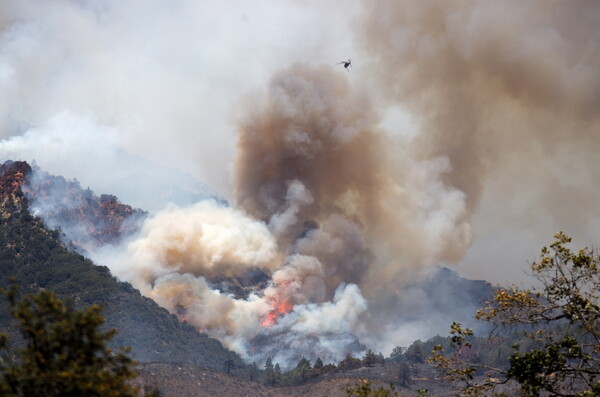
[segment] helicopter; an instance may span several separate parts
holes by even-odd
[[[341,61],[335,64],[338,65],[343,64],[344,68],[349,72],[348,67],[350,67],[352,66],[351,61],[351,59],[346,60],[348,61]]]

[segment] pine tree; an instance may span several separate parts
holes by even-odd
[[[276,363],[274,366],[274,383],[275,385],[279,385],[282,383],[283,379],[282,371],[281,370],[279,363]]]
[[[15,290],[1,291],[8,297],[12,317],[17,320],[19,330],[24,340],[24,347],[17,351],[7,351],[0,359],[0,394],[10,396],[62,396],[66,397],[73,396],[137,396],[140,392],[128,382],[137,375],[135,368],[136,363],[127,356],[128,348],[115,352],[106,345],[115,336],[116,330],[101,331],[100,327],[104,322],[99,306],[94,305],[79,311],[74,309],[70,303],[65,304],[52,292],[41,290],[36,294],[28,295],[17,301]],[[0,349],[9,350],[4,336],[0,341]]]
[[[262,383],[270,386],[275,384],[275,374],[274,367],[272,363],[272,359],[270,357],[266,359],[265,368],[262,375]]]
[[[324,365],[324,364],[320,357],[318,357],[315,362],[315,363],[313,367],[315,369],[322,369]]]
[[[376,354],[370,349],[365,353],[365,355],[362,361],[362,364],[368,367],[370,367],[377,363],[378,359]]]
[[[302,357],[300,361],[298,363],[294,371],[296,372],[297,380],[301,383],[307,380],[309,372],[313,369],[312,368],[309,360],[304,357]]]

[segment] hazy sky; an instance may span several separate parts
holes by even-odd
[[[600,121],[600,4],[596,1],[418,1],[240,1],[152,0],[78,1],[4,0],[0,1],[0,149],[0,159],[35,160],[44,170],[79,180],[99,193],[110,192],[137,206],[157,206],[153,189],[181,171],[234,202],[234,167],[239,119],[248,116],[249,104],[267,90],[273,75],[297,62],[337,67],[352,89],[367,97],[376,114],[379,133],[394,142],[382,154],[401,191],[415,189],[424,202],[411,203],[424,211],[424,223],[435,207],[437,216],[461,213],[445,223],[456,226],[456,232],[446,229],[440,247],[452,253],[450,266],[467,276],[499,281],[522,279],[527,265],[561,228],[575,237],[577,244],[596,244],[600,227]],[[353,66],[348,73],[334,63],[351,57]],[[149,163],[168,168],[165,174],[148,173]],[[409,225],[389,229],[409,236]],[[469,233],[457,243],[445,235],[465,234]],[[436,261],[445,265],[445,255],[435,254]],[[398,202],[398,211],[413,207]]]

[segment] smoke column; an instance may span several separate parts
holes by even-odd
[[[367,300],[397,294],[397,277],[409,275],[411,270],[462,254],[470,242],[469,225],[463,221],[465,211],[464,194],[444,186],[439,176],[449,169],[444,159],[418,162],[409,158],[392,158],[392,142],[378,127],[380,120],[365,91],[352,87],[346,74],[333,66],[296,63],[273,76],[266,92],[256,92],[240,105],[239,131],[235,186],[237,209],[205,201],[188,208],[171,208],[146,221],[140,235],[128,244],[121,257],[110,251],[105,257],[97,256],[98,261],[109,265],[118,276],[130,281],[146,295],[248,358],[261,361],[270,356],[287,366],[303,355],[338,362],[348,353],[359,354],[365,349],[359,339],[378,336],[376,322],[366,321],[388,312],[388,305],[370,308]],[[220,278],[242,277],[251,269],[259,269],[270,277],[266,286],[253,288],[246,297],[236,297],[216,285]],[[387,313],[388,320],[393,321],[394,314]]]
[[[157,302],[251,360],[273,359],[292,366],[295,355],[313,353],[330,362],[364,350],[364,344],[387,353],[396,345],[446,330],[454,315],[452,288],[441,297],[450,303],[442,310],[431,303],[433,293],[413,279],[431,277],[425,268],[435,264],[459,263],[481,277],[519,277],[517,258],[525,265],[556,230],[564,229],[582,242],[600,233],[600,155],[600,34],[600,4],[596,1],[419,1],[365,0],[358,12],[353,1],[342,11],[337,2],[326,2],[327,12],[318,11],[303,2],[276,6],[267,1],[234,4],[235,12],[207,2],[149,2],[54,2],[10,1],[0,4],[0,89],[8,95],[0,97],[0,156],[17,159],[38,158],[42,169],[79,178],[73,169],[86,172],[83,186],[123,176],[126,181],[137,180],[146,166],[139,158],[149,158],[163,170],[160,181],[176,179],[166,165],[185,170],[230,194],[232,207],[213,199],[164,209],[164,199],[152,208],[162,210],[146,221],[139,234],[118,247],[104,247],[90,255]],[[138,207],[158,196],[154,171],[148,185],[129,183]],[[387,117],[397,108],[416,122],[412,137]],[[334,62],[353,57],[353,67],[349,73]],[[233,186],[229,186],[228,169],[233,159]],[[231,111],[236,121],[232,129],[226,122]],[[252,88],[236,107],[231,104]]]
[[[482,245],[468,261],[491,262],[496,266],[478,266],[480,271],[476,273],[490,277],[492,268],[502,269],[516,258],[533,259],[538,247],[547,242],[552,233],[564,228],[581,242],[595,243],[588,238],[598,233],[599,198],[600,158],[597,154],[600,147],[600,41],[600,4],[595,1],[449,1],[379,1],[365,1],[356,37],[358,44],[367,52],[374,84],[389,104],[400,105],[419,123],[420,132],[412,142],[411,151],[420,159],[446,157],[449,162],[449,171],[443,175],[444,184],[465,192],[468,215],[471,220],[483,202],[478,224]]]

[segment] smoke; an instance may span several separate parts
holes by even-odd
[[[124,192],[133,195],[124,182],[105,190],[107,179],[97,171],[109,165],[100,158],[110,159],[114,151],[122,151],[129,155],[120,170],[135,166],[136,180],[149,184],[154,180],[153,170],[162,167],[188,174],[195,179],[206,183],[226,198],[231,194],[230,165],[235,155],[235,133],[229,121],[232,106],[243,92],[264,85],[273,71],[298,59],[326,58],[335,53],[347,54],[349,45],[344,39],[349,22],[345,13],[330,12],[338,8],[335,1],[324,1],[318,10],[301,3],[276,4],[269,0],[258,0],[252,4],[239,0],[218,4],[208,1],[185,0],[174,2],[150,0],[142,4],[129,0],[74,1],[60,0],[49,3],[32,0],[5,0],[0,5],[0,139],[24,135],[29,129],[38,129],[65,112],[116,132],[118,139],[109,138],[95,146],[94,131],[77,127],[71,134],[79,139],[65,143],[97,154],[90,158],[85,168],[63,164],[60,171],[65,177],[82,179],[80,173],[84,171],[90,174],[86,181],[94,191],[106,191],[125,199]],[[41,156],[24,148],[18,154],[21,159],[29,161],[36,158],[40,166],[54,173],[57,161],[49,155]],[[139,194],[131,205],[151,209]],[[152,202],[153,208],[160,209],[170,198],[163,196],[161,206]],[[143,172],[144,164],[155,164],[149,171]],[[355,1],[347,2],[345,9],[353,9]],[[189,186],[190,177],[176,185]],[[152,195],[148,193],[145,198],[150,202]]]
[[[565,229],[583,243],[599,232],[600,71],[599,4],[593,1],[387,1],[348,2],[343,11],[335,1],[320,3],[321,10],[306,3],[236,2],[224,6],[206,2],[56,1],[52,6],[30,0],[0,4],[0,91],[0,157],[37,161],[44,170],[76,178],[97,190],[117,194],[124,201],[155,212],[136,235],[116,246],[95,250],[89,255],[164,307],[253,361],[272,357],[286,367],[301,355],[333,361],[369,347],[389,352],[394,345],[441,332],[468,307],[463,284],[450,274],[432,278],[425,269],[432,265],[450,263],[475,275],[494,279],[521,278],[514,270],[531,258],[554,231]],[[195,180],[204,180],[230,201],[200,200],[211,193]],[[334,62],[353,57],[350,73]],[[47,207],[61,200],[48,197]]]
[[[387,304],[368,308],[369,301],[382,302],[398,296],[397,285],[389,282],[403,275],[408,282],[410,271],[463,253],[470,240],[470,225],[464,221],[465,195],[444,185],[439,177],[450,169],[446,158],[423,161],[406,158],[392,159],[391,140],[378,126],[380,120],[365,91],[351,86],[347,75],[331,66],[296,63],[274,75],[265,93],[255,92],[250,102],[241,102],[235,185],[237,207],[221,206],[206,200],[186,208],[172,207],[146,220],[140,234],[127,243],[119,256],[111,249],[102,254],[94,253],[97,262],[107,264],[116,275],[130,282],[144,294],[249,359],[261,361],[268,357],[277,358],[285,368],[303,356],[338,361],[348,353],[359,354],[366,349],[360,339],[375,341],[382,328],[373,320],[386,315],[386,325],[398,323],[403,314],[400,310],[390,313]],[[240,282],[248,273],[261,270],[268,277],[263,284]]]
[[[53,116],[41,125],[27,129],[23,134],[10,137],[0,142],[0,159],[25,159],[38,165],[45,171],[53,174],[76,178],[83,187],[93,187],[97,191],[113,194],[118,193],[120,198],[129,204],[151,211],[158,211],[164,208],[167,203],[176,203],[180,205],[189,205],[202,199],[215,196],[214,192],[205,185],[198,182],[188,174],[138,157],[121,149],[122,131],[118,128],[100,124],[91,115],[81,116],[69,111],[64,111]],[[38,204],[48,207],[60,207],[64,192],[58,191],[43,203]]]
[[[479,274],[491,275],[490,268],[503,269],[503,264],[516,261],[513,255],[517,250],[524,265],[555,230],[566,229],[583,243],[597,231],[598,200],[600,121],[597,110],[600,104],[600,46],[598,42],[600,7],[595,1],[554,2],[434,1],[383,1],[363,2],[365,10],[360,19],[356,42],[368,53],[373,82],[389,103],[402,106],[419,122],[420,131],[410,145],[417,159],[448,158],[450,168],[443,176],[443,183],[465,193],[468,218],[473,219],[479,207],[484,206],[476,222],[486,245],[469,259],[469,263],[491,260],[482,252],[490,247],[498,253],[492,261],[496,266],[479,267]],[[494,240],[511,235],[515,235],[500,249],[494,249]]]
[[[464,222],[464,196],[460,191],[442,185],[438,176],[448,171],[449,166],[444,158],[421,162],[407,158],[393,159],[401,150],[378,126],[380,119],[366,92],[350,85],[346,76],[330,66],[314,66],[298,63],[275,75],[264,98],[254,94],[240,123],[238,145],[239,153],[236,164],[236,197],[238,204],[256,218],[278,220],[285,214],[293,214],[287,234],[277,233],[280,242],[301,253],[306,250],[318,258],[329,257],[325,261],[329,280],[333,282],[331,294],[341,280],[359,283],[365,276],[375,282],[413,264],[420,265],[462,256],[470,240],[470,226]],[[373,258],[371,244],[381,243],[382,249],[406,260],[395,269],[387,263],[381,268],[369,266]],[[290,186],[302,186],[301,192],[311,194],[300,205],[291,203]],[[305,232],[306,222],[312,222],[321,227]],[[298,235],[307,234],[297,242]]]

